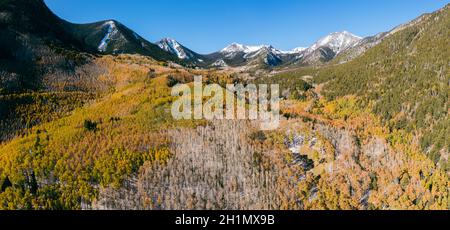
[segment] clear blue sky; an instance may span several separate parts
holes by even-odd
[[[210,53],[221,49],[232,42],[237,42],[250,45],[265,44],[270,44],[282,50],[288,50],[301,46],[308,46],[320,38],[332,32],[346,30],[360,36],[366,36],[389,30],[398,25],[413,19],[424,13],[434,11],[446,5],[450,0],[45,0],[48,6],[59,16],[69,21],[77,23],[84,23],[110,19],[116,19],[132,29],[145,38],[153,42],[165,37],[174,38],[187,47],[199,53]]]

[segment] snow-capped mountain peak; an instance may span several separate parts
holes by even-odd
[[[298,47],[291,50],[287,51],[280,51],[281,53],[286,54],[298,54],[306,50],[308,48],[302,47]]]
[[[289,52],[295,53],[299,53],[307,49],[308,48],[302,47],[299,47],[295,48]]]
[[[160,48],[170,53],[175,54],[178,58],[183,59],[189,59],[190,57],[186,52],[181,44],[176,41],[175,39],[169,38],[164,38],[156,43]]]
[[[321,47],[327,47],[331,49],[335,54],[337,54],[349,48],[350,48],[360,41],[362,38],[351,33],[346,31],[342,31],[344,32],[335,32],[328,35],[322,38],[310,47],[308,50],[312,51],[316,50]]]
[[[233,43],[231,44],[220,51],[222,53],[228,53],[237,52],[241,52],[245,50],[244,45],[236,43]]]
[[[244,45],[237,43],[232,43],[232,44],[226,47],[219,52],[224,53],[228,53],[226,54],[233,53],[242,52],[246,53],[250,53],[258,51],[263,48],[267,46],[263,45],[257,46],[250,46]]]

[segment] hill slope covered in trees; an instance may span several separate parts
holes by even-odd
[[[448,167],[450,146],[449,140],[450,132],[449,103],[450,81],[450,51],[447,46],[450,42],[450,6],[449,5],[436,12],[422,16],[412,24],[403,28],[390,36],[355,60],[342,64],[336,64],[318,68],[305,68],[293,72],[283,73],[269,80],[273,82],[283,82],[287,80],[302,83],[302,76],[308,75],[313,76],[313,82],[321,89],[320,94],[330,100],[349,95],[356,95],[362,107],[371,107],[373,113],[381,117],[385,125],[391,130],[403,130],[421,139],[420,144],[423,150],[435,163],[439,163],[444,168]]]

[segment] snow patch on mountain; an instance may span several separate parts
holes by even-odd
[[[282,61],[279,56],[278,56],[275,54],[271,52],[269,52],[264,59],[265,64],[269,65],[270,66],[275,66],[279,65]]]
[[[118,30],[116,26],[114,21],[108,21],[102,26],[107,26],[107,33],[105,34],[98,47],[98,50],[101,52],[106,52],[107,48],[109,43],[118,32]]]
[[[216,67],[226,67],[228,66],[224,60],[222,59],[220,59],[216,61],[212,64],[211,65],[211,66]]]
[[[135,32],[133,32],[133,36],[137,39],[140,40],[141,39],[139,35]]]

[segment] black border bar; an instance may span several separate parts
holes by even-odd
[[[182,217],[209,217],[209,223],[206,227],[224,227],[228,228],[239,227],[256,227],[261,228],[287,226],[310,227],[343,227],[348,228],[377,227],[382,228],[395,226],[410,227],[439,225],[448,226],[450,222],[450,211],[0,211],[0,226],[57,226],[61,227],[65,226],[83,228],[87,226],[92,227],[104,227],[108,226],[121,227],[135,227],[140,226],[144,227],[167,226],[192,227],[204,229],[201,225],[176,225],[176,219]],[[251,225],[237,222],[225,222],[225,225],[220,224],[223,216],[231,219],[239,217],[242,222],[242,216],[250,217],[254,217]],[[266,221],[263,225],[261,219],[261,215],[268,216],[272,215],[274,220],[272,224]],[[260,219],[256,223],[254,219]]]

